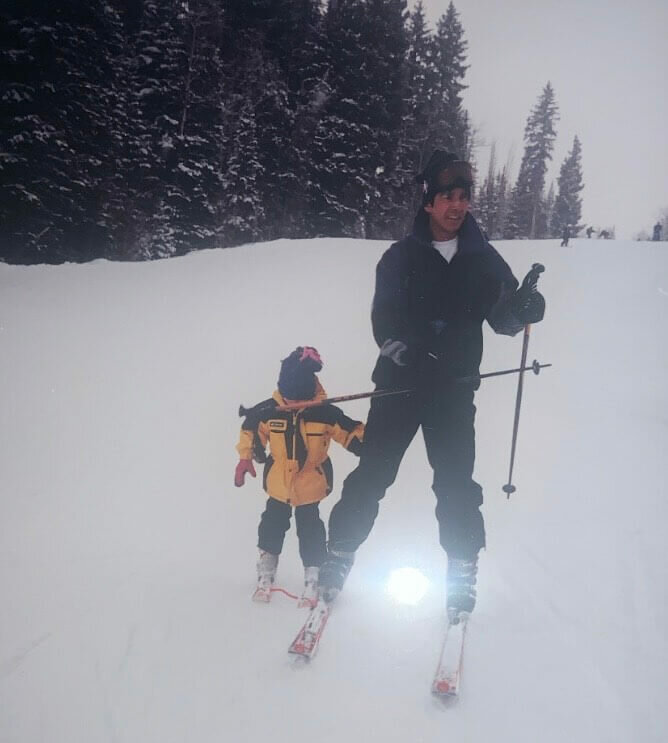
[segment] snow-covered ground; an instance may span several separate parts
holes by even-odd
[[[507,477],[516,377],[487,380],[478,394],[476,477],[485,487],[488,548],[481,558],[478,606],[469,626],[461,700],[442,708],[428,694],[444,623],[444,557],[438,546],[430,473],[420,435],[410,449],[334,612],[315,663],[296,672],[285,652],[305,613],[279,593],[269,607],[251,603],[257,526],[264,502],[258,480],[233,488],[239,403],[251,404],[272,393],[281,359],[298,344],[317,345],[326,363],[320,378],[331,395],[367,390],[375,353],[368,320],[375,263],[388,243],[324,239],[261,244],[150,263],[12,267],[0,264],[0,737],[1,743],[153,743],[423,741],[543,743],[661,743],[668,738],[667,494],[665,457],[668,450],[668,251],[665,244],[572,240],[569,249],[555,241],[496,243],[520,279],[537,259],[547,267],[540,284],[549,304],[546,318],[532,333],[529,356],[555,365],[526,380],[515,475],[517,493],[508,501],[500,489]],[[417,567],[432,581],[423,602],[400,606],[384,588],[392,568]],[[482,371],[517,366],[522,341],[489,334]],[[295,534],[289,532],[280,567],[280,585],[295,592],[302,581]],[[356,460],[338,447],[332,452],[338,487]],[[367,402],[347,404],[348,414],[366,417]],[[339,490],[322,505],[327,514]]]

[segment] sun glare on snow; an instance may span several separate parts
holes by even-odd
[[[413,605],[418,603],[425,595],[429,586],[429,581],[419,569],[404,567],[393,571],[390,575],[387,584],[386,589],[389,594],[397,603]]]

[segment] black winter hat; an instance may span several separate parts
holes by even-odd
[[[473,173],[470,163],[462,160],[456,155],[442,150],[435,150],[423,170],[416,177],[416,181],[423,184],[423,189],[426,201],[430,201],[436,193],[455,187],[471,188],[473,184]]]
[[[314,347],[306,346],[298,346],[289,356],[282,360],[278,383],[278,389],[283,397],[292,400],[309,400],[314,397],[316,390],[316,378],[315,373],[322,369],[323,364],[318,352]]]

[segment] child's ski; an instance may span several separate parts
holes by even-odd
[[[294,640],[290,646],[288,651],[290,655],[301,658],[305,660],[310,660],[315,656],[320,640],[328,619],[330,611],[330,605],[320,598],[314,607],[310,609],[307,619]]]
[[[467,623],[467,619],[463,618],[456,624],[448,623],[445,635],[437,669],[432,684],[432,694],[438,697],[458,697],[462,665],[464,643]]]

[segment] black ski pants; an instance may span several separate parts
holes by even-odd
[[[299,547],[299,551],[304,567],[320,567],[326,555],[326,536],[324,524],[319,515],[319,503],[314,503],[294,507]],[[258,545],[259,549],[278,555],[282,551],[285,535],[289,528],[293,509],[290,505],[276,499],[269,497],[258,528]]]
[[[480,510],[482,503],[482,489],[472,478],[475,455],[475,444],[473,391],[470,386],[452,384],[438,389],[423,389],[407,395],[372,398],[359,465],[344,481],[341,499],[332,510],[329,523],[329,550],[355,551],[370,533],[386,490],[395,480],[401,460],[418,429],[422,428],[428,459],[434,474],[432,487],[436,497],[436,517],[438,522],[440,543],[450,557],[473,559],[485,545],[484,521]]]

